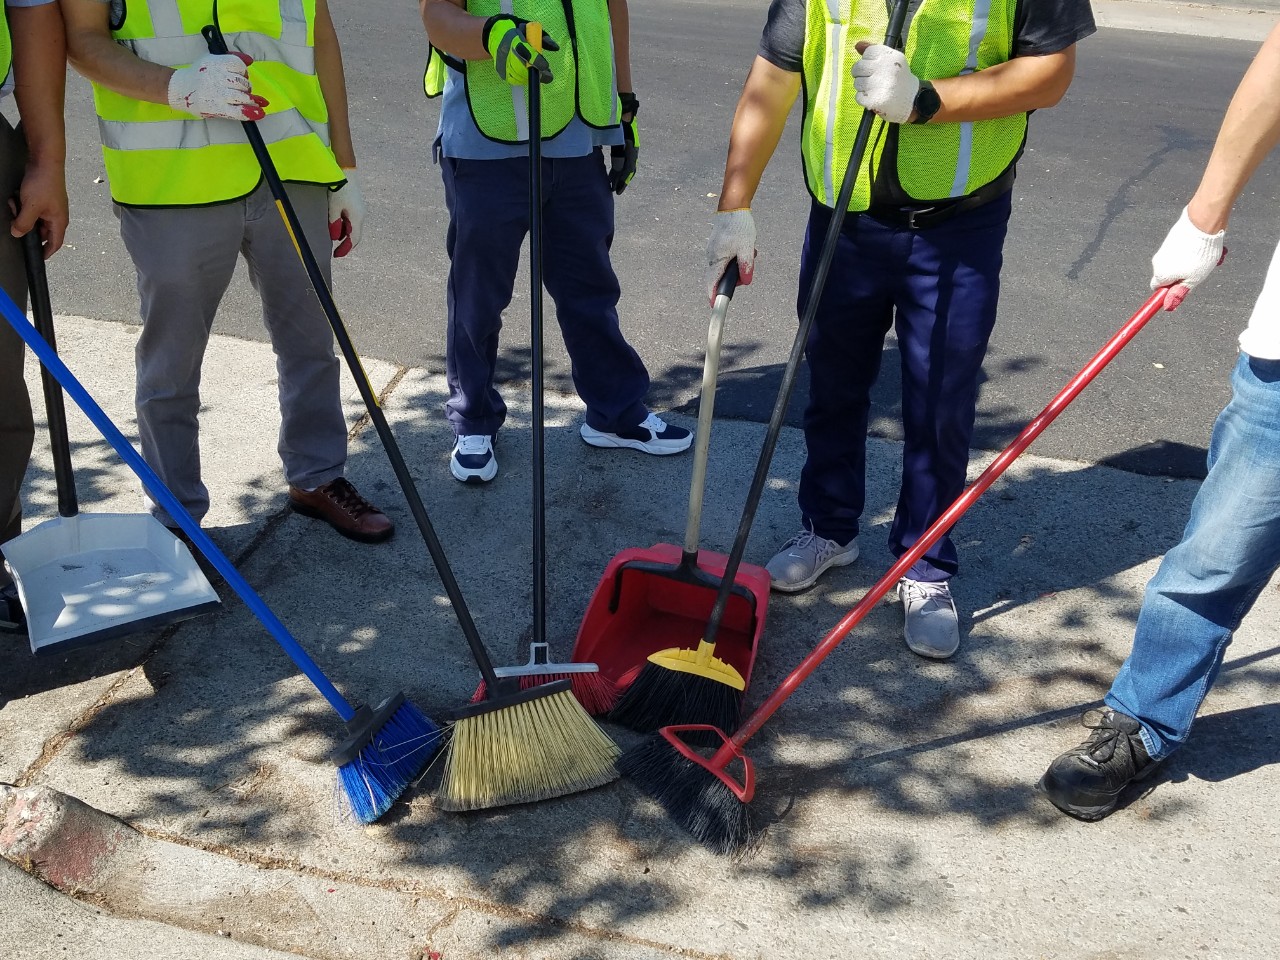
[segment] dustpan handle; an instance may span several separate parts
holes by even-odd
[[[70,448],[62,388],[47,367],[41,364],[41,375],[57,492],[59,516],[70,518],[78,515],[78,501],[70,453]],[[36,329],[56,353],[56,342],[51,301],[41,242],[38,227],[34,227],[22,239],[29,295]]]
[[[724,322],[729,305],[739,280],[738,263],[733,259],[718,284],[709,327],[699,403],[697,430],[690,488],[688,516],[681,565],[690,567],[696,565],[699,548],[700,528],[707,469]]]

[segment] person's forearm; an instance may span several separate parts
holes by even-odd
[[[350,126],[347,93],[340,43],[325,0],[320,0],[316,8],[315,43],[315,59],[317,76],[326,105],[331,149],[338,164],[345,168],[355,168],[356,160]]]
[[[629,47],[629,12],[627,0],[608,0],[608,4],[612,33],[617,87],[620,92],[634,92],[631,70]]]
[[[1066,93],[1074,74],[1075,50],[1074,46],[1049,55],[1019,57],[970,74],[932,81],[942,105],[930,123],[973,122],[1010,116],[1056,105]]]
[[[1276,90],[1280,88],[1280,25],[1270,34],[1259,50],[1232,98],[1201,181],[1187,208],[1188,215],[1196,227],[1207,233],[1216,233],[1226,228],[1232,207],[1260,163],[1280,141],[1280,102],[1276,98]]]
[[[57,7],[51,4],[37,7],[7,9],[13,48],[14,92],[28,148],[30,166],[60,168],[65,166],[66,149],[64,115],[66,67],[66,42],[62,19]]]
[[[490,55],[482,40],[484,19],[470,14],[452,0],[420,0],[420,12],[430,43],[436,48],[461,60],[479,60],[490,59]]]
[[[175,69],[143,60],[112,38],[108,25],[109,6],[92,0],[60,0],[66,27],[67,54],[72,66],[85,77],[123,95],[148,102],[168,104],[168,86]]]
[[[735,112],[718,209],[724,211],[750,207],[764,171],[780,140],[790,110],[800,89],[800,75],[780,69],[761,57],[757,57],[749,74]]]

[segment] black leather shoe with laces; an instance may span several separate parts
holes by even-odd
[[[1058,809],[1074,817],[1088,821],[1100,820],[1115,809],[1124,790],[1131,784],[1147,777],[1158,768],[1160,762],[1150,759],[1140,735],[1140,723],[1127,715],[1108,710],[1099,716],[1096,712],[1087,713],[1081,723],[1094,732],[1084,743],[1056,757],[1037,785]]]

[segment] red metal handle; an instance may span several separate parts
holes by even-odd
[[[824,637],[796,668],[708,761],[700,761],[715,773],[736,757],[745,757],[739,750],[768,720],[773,714],[928,549],[945,534],[1006,469],[1075,398],[1164,305],[1167,286],[1155,291],[1129,321],[1122,326],[1093,358],[1021,432],[921,537]]]

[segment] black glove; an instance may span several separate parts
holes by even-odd
[[[639,101],[634,93],[619,93],[623,118],[621,124],[625,143],[611,147],[610,187],[616,195],[621,195],[636,174],[639,145],[639,138],[636,118],[638,113]]]

